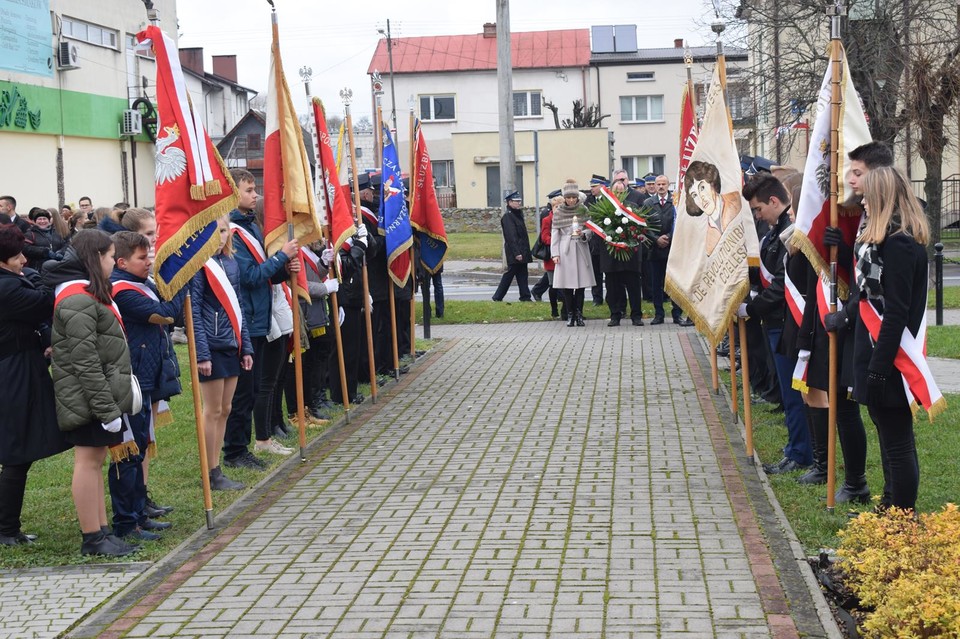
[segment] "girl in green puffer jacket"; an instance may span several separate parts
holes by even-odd
[[[72,491],[83,538],[81,554],[116,556],[126,555],[139,549],[109,534],[104,496],[103,466],[110,447],[123,443],[124,415],[133,409],[133,397],[130,358],[121,318],[111,296],[112,290],[109,278],[114,266],[114,247],[111,238],[100,230],[80,231],[72,241],[72,255],[44,272],[44,283],[55,288],[56,296],[52,332],[52,370],[58,422],[67,440],[76,447]]]

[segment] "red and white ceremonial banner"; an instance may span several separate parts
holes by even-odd
[[[312,105],[317,133],[319,150],[318,155],[319,166],[316,182],[325,221],[329,225],[334,253],[338,254],[341,247],[346,240],[354,235],[356,231],[348,192],[343,189],[337,171],[329,133],[327,128],[325,112],[322,102],[317,98],[313,98]]]
[[[792,245],[802,250],[818,274],[829,276],[829,252],[823,241],[824,230],[830,223],[830,193],[831,90],[833,62],[827,64],[815,111],[816,118],[810,137],[808,154],[804,170],[801,194],[796,206],[795,232],[790,240]],[[854,87],[844,51],[841,47],[841,114],[839,123],[840,163],[837,168],[838,202],[842,203],[847,197],[845,177],[850,167],[848,152],[872,140],[859,97]],[[838,206],[838,224],[846,243],[853,247],[861,215],[859,206],[852,211]],[[847,298],[852,264],[838,264],[838,294],[843,299]]]
[[[150,26],[136,35],[139,49],[154,50],[157,69],[157,111],[158,115],[155,162],[157,240],[154,275],[158,290],[164,298],[171,299],[196,274],[219,247],[216,221],[237,207],[238,197],[235,185],[203,126],[200,115],[190,103],[176,44],[156,26]]]
[[[946,409],[947,404],[934,379],[926,358],[926,334],[927,320],[924,312],[917,336],[911,334],[908,327],[904,327],[899,346],[894,359],[894,365],[901,374],[907,399],[914,413],[920,405],[926,410],[930,421]],[[860,317],[874,342],[878,340],[883,317],[870,301],[864,299],[859,302]]]
[[[672,300],[680,305],[712,345],[716,346],[727,332],[737,308],[749,291],[749,266],[759,266],[759,248],[757,235],[749,206],[741,195],[742,181],[739,157],[735,145],[721,81],[722,58],[716,65],[711,86],[706,98],[704,121],[682,184],[677,185],[676,190],[681,191],[666,275],[666,288]]]
[[[283,72],[278,37],[277,14],[272,12],[273,39],[271,50],[270,74],[268,80],[266,126],[264,149],[263,187],[264,205],[264,243],[267,255],[275,254],[289,240],[288,222],[293,224],[293,236],[302,246],[321,239],[320,225],[317,219],[311,174],[301,129]],[[305,273],[301,270],[297,278],[300,297],[309,302],[310,298],[306,288]]]
[[[678,187],[683,183],[686,171],[697,143],[698,131],[693,98],[689,91],[689,85],[685,83],[682,96],[681,104],[680,143],[680,158],[676,183]],[[676,188],[673,195],[674,205],[679,205],[682,189]]]

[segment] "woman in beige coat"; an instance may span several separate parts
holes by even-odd
[[[551,235],[551,256],[555,265],[553,287],[563,292],[565,307],[568,313],[567,326],[584,326],[583,316],[584,288],[594,286],[596,282],[588,244],[589,231],[582,231],[582,225],[588,216],[587,209],[581,204],[578,184],[569,178],[562,188],[564,203],[554,210]],[[578,221],[578,227],[581,231],[579,237],[572,236],[574,229],[573,220],[575,216]]]

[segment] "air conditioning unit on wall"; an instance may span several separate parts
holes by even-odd
[[[67,70],[80,68],[79,48],[76,44],[65,41],[61,41],[58,46],[58,62],[57,67],[61,70]]]
[[[123,116],[121,126],[121,135],[126,136],[134,136],[139,135],[142,131],[142,114],[137,110],[133,109],[123,110]]]

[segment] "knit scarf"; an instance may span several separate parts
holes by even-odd
[[[554,211],[552,226],[553,228],[561,230],[569,229],[572,225],[574,216],[578,216],[578,223],[583,224],[587,217],[587,209],[579,204],[570,207],[565,204],[560,204]]]
[[[855,246],[856,263],[855,270],[856,285],[861,292],[861,298],[883,301],[883,288],[881,282],[881,278],[883,270],[883,259],[878,250],[879,244],[857,242]],[[901,219],[899,213],[894,213],[886,230],[885,237],[901,230]],[[858,235],[862,234],[863,228],[867,224],[865,219]]]

